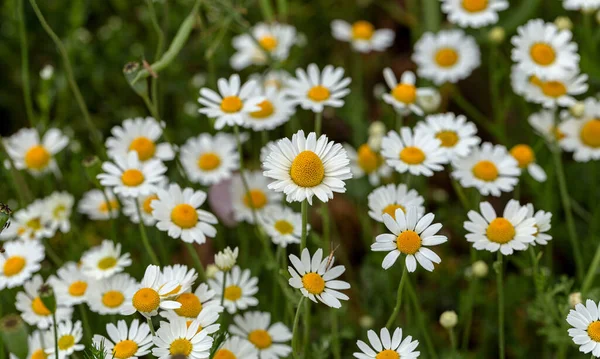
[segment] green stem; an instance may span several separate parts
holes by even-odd
[[[308,349],[310,341],[310,329],[311,315],[310,310],[311,302],[312,301],[308,300],[304,303],[305,308],[304,311],[304,322],[303,341],[304,339],[303,346],[303,351],[306,357],[308,353]]]
[[[26,204],[32,201],[32,195],[26,181],[22,177],[20,172],[16,168],[14,162],[12,158],[9,154],[4,143],[4,141],[0,136],[0,148],[3,150],[10,165],[11,179],[13,183],[15,191],[19,200],[19,207],[24,208]]]
[[[506,138],[500,133],[497,130],[484,114],[482,114],[479,110],[463,97],[460,91],[457,86],[454,86],[452,93],[452,97],[454,101],[467,115],[481,126],[485,128],[489,133],[496,136],[500,141],[498,142],[506,143]]]
[[[270,0],[259,0],[260,7],[262,14],[263,17],[266,22],[272,22],[274,17],[273,12],[273,8],[271,3]]]
[[[308,215],[308,203],[306,199],[305,200],[301,202],[301,210],[302,222],[301,243],[300,248],[301,252],[303,251],[306,246],[307,231]]]
[[[61,267],[63,263],[60,256],[56,253],[50,244],[49,239],[45,239],[47,240],[44,240],[46,253],[51,260],[57,267]]]
[[[84,330],[84,337],[86,342],[90,344],[91,336],[91,332],[92,334],[91,328],[89,322],[89,320],[86,309],[84,305],[85,304],[79,304],[79,309],[83,324]]]
[[[401,307],[402,297],[402,291],[406,280],[407,274],[407,269],[405,265],[403,269],[397,292],[396,303],[396,304],[393,311],[386,324],[386,328],[390,329],[393,324],[395,321],[399,313]]]
[[[155,331],[154,326],[150,317],[148,317],[147,320],[148,325],[150,329],[152,336],[155,336]]]
[[[423,313],[425,313],[422,308],[421,303],[417,295],[414,287],[409,277],[406,281],[406,291],[408,295],[414,306],[417,318],[417,322],[422,335],[425,340],[425,344],[431,358],[436,359],[438,357],[430,335],[423,317]]]
[[[323,113],[321,112],[316,112],[315,115],[315,131],[317,138],[321,135],[322,127],[322,121]]]
[[[598,267],[600,263],[600,245],[598,245],[595,252],[592,262],[589,268],[585,277],[581,291],[584,298],[591,287],[595,278]]]
[[[395,110],[396,116],[396,128],[399,134],[402,128],[404,124],[404,117],[400,112],[396,111]]]
[[[277,4],[278,14],[281,21],[285,22],[287,19],[288,9],[288,5],[287,0],[277,0]]]
[[[321,214],[323,226],[323,232],[322,241],[321,241],[324,248],[325,249],[330,242],[331,234],[330,236],[331,229],[330,220],[330,216],[328,204],[329,203],[325,202],[321,204]]]
[[[36,123],[32,102],[30,83],[29,66],[28,45],[23,4],[23,0],[17,0],[17,14],[19,25],[20,44],[21,52],[21,76],[23,89],[23,93],[27,117],[32,127],[35,127]]]
[[[424,17],[423,21],[425,30],[434,32],[438,30],[441,22],[440,5],[438,0],[423,0],[422,7],[423,7]]]
[[[138,224],[140,232],[144,246],[150,257],[152,264],[160,265],[160,261],[159,261],[157,256],[149,242],[143,221],[140,207],[139,202],[136,197],[135,202],[138,215],[139,219],[140,219]]]
[[[453,354],[454,353],[456,353],[457,347],[457,345],[454,330],[453,328],[449,328],[448,330],[451,346]]]
[[[498,300],[498,335],[499,355],[499,359],[505,359],[505,350],[504,327],[504,302],[503,279],[503,258],[502,254],[499,249],[497,252],[497,264],[496,262]]]
[[[468,199],[462,187],[458,182],[458,181],[453,178],[451,178],[451,182],[454,190],[462,205],[464,209],[464,210],[468,211],[472,208]]]
[[[199,280],[203,282],[206,281],[206,276],[205,271],[203,265],[195,248],[193,244],[191,243],[185,242],[188,251],[191,255],[195,267],[198,273],[199,279]]]
[[[53,323],[54,345],[55,353],[55,358],[59,358],[58,336],[57,327],[56,310],[52,313]]]
[[[332,334],[331,333],[332,349],[334,359],[341,359],[341,350],[339,338],[339,319],[337,310],[331,310]]]
[[[154,58],[153,60],[156,61],[158,60],[164,50],[164,39],[165,37],[162,29],[158,22],[158,21],[154,6],[154,0],[146,0],[147,3],[153,28],[157,35],[157,46]],[[152,95],[152,100],[156,108],[158,109],[158,85],[157,79],[153,79],[151,87]]]
[[[539,270],[538,265],[538,260],[534,247],[530,245],[528,249],[532,262],[532,271],[533,283],[536,290],[536,293],[541,293],[541,289],[538,284],[538,274]]]
[[[299,359],[300,357],[297,346],[298,346],[298,336],[299,338],[298,328],[300,319],[300,315],[303,307],[304,296],[302,296],[299,301],[298,304],[294,319],[292,334],[293,334],[292,341],[292,346],[293,354],[294,358],[295,358]]]
[[[220,305],[223,306],[224,302],[226,286],[226,278],[227,272],[223,272],[223,279],[222,288],[222,292],[220,300]]]
[[[98,188],[101,192],[104,198],[106,204],[109,217],[109,219],[111,226],[111,232],[112,238],[110,239],[114,242],[118,241],[117,240],[116,220],[113,217],[112,212],[113,210],[111,201],[110,201],[108,196],[104,189],[105,188],[99,187]],[[139,220],[142,221],[142,217],[139,217]]]

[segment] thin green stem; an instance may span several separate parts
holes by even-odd
[[[506,143],[506,138],[494,127],[492,122],[465,98],[463,96],[457,86],[454,86],[452,93],[452,97],[455,103],[472,119],[478,124],[483,127],[491,134],[496,136],[502,143]]]
[[[542,291],[538,284],[538,275],[539,271],[538,260],[534,247],[530,245],[528,249],[532,262],[532,276],[534,284],[535,289],[538,294]]]
[[[401,307],[402,299],[402,294],[404,285],[406,281],[407,273],[407,269],[405,265],[403,269],[397,292],[396,303],[396,304],[393,311],[386,324],[386,328],[390,329],[391,327],[394,323],[399,313]]]
[[[332,350],[334,359],[341,359],[341,350],[339,338],[339,319],[337,310],[330,310],[331,315],[332,331],[331,337],[332,345]]]
[[[398,132],[399,133],[400,133],[402,126],[403,128],[404,122],[404,117],[400,112],[396,111],[396,123],[395,125]]]
[[[12,158],[9,154],[4,143],[4,141],[0,136],[0,147],[6,154],[6,158],[10,166],[10,170],[11,178],[16,193],[19,200],[19,206],[23,209],[26,205],[26,204],[32,201],[32,195],[26,181],[22,178],[21,173],[17,169]]]
[[[206,280],[206,276],[205,272],[204,267],[195,248],[193,244],[191,243],[185,242],[186,246],[192,258],[195,267],[198,272],[199,280],[203,282]]]
[[[226,287],[226,278],[227,273],[225,272],[223,272],[223,279],[222,288],[222,292],[220,300],[220,305],[223,306],[224,304],[225,295]]]
[[[155,331],[154,326],[150,317],[147,317],[147,322],[151,332],[152,336],[155,336]]]
[[[464,210],[468,211],[472,208],[468,199],[461,185],[453,178],[451,178],[451,182],[454,190],[462,205],[464,209]]]
[[[146,0],[147,3],[153,28],[157,35],[157,47],[153,61],[158,61],[164,50],[164,41],[165,37],[162,29],[158,22],[158,21],[154,6],[154,0]],[[152,80],[151,88],[152,96],[152,100],[156,109],[158,110],[158,82],[156,78]]]
[[[454,330],[453,328],[449,328],[448,330],[451,347],[453,352],[455,353],[457,349],[456,337],[455,336]]]
[[[298,328],[300,319],[300,315],[302,311],[303,306],[304,296],[302,296],[299,301],[298,304],[294,319],[292,334],[293,334],[292,340],[292,344],[293,356],[298,359],[300,358],[300,356],[298,352],[298,340],[299,335]]]
[[[284,22],[287,20],[288,8],[288,4],[287,0],[277,0],[277,4],[278,16],[280,20]]]
[[[62,266],[63,262],[60,257],[54,250],[51,245],[49,241],[49,239],[47,239],[43,241],[45,245],[46,254],[50,257],[51,261],[58,267]]]
[[[424,26],[424,30],[434,32],[438,30],[440,25],[441,19],[440,8],[438,0],[423,0],[422,4],[424,16],[423,22]]]
[[[308,203],[306,199],[301,202],[302,228],[300,250],[303,251],[306,246],[307,231],[308,215]]]
[[[270,1],[271,0],[259,0],[260,7],[262,14],[263,17],[266,22],[272,22],[274,18],[274,14],[272,5]]]
[[[321,214],[323,226],[322,244],[324,248],[325,249],[330,242],[331,234],[330,236],[331,230],[331,220],[329,211],[329,207],[327,202],[325,202],[321,204]]]
[[[421,333],[425,340],[425,344],[431,358],[437,359],[437,353],[434,346],[428,329],[427,328],[423,315],[424,312],[421,305],[421,302],[418,297],[415,289],[410,278],[407,278],[406,283],[406,291],[414,307],[417,318],[417,323],[421,332]]]
[[[104,198],[107,208],[109,219],[111,226],[111,234],[112,238],[110,239],[114,242],[118,241],[117,240],[117,235],[116,222],[112,212],[113,211],[112,204],[107,194],[103,188],[99,187],[98,189],[100,190]],[[141,222],[141,218],[140,216],[140,220]]]
[[[157,256],[149,242],[144,224],[142,219],[141,208],[140,210],[139,200],[135,199],[136,208],[138,215],[140,219],[138,224],[140,232],[144,246],[150,257],[152,263],[156,265],[160,265],[160,261],[159,261]]]
[[[56,317],[56,310],[54,310],[53,314],[52,312],[53,324],[54,344],[55,353],[55,357],[58,358],[59,358],[58,336],[57,325],[58,325]]]
[[[323,113],[321,112],[316,112],[315,115],[315,131],[317,138],[321,135],[322,127],[322,121]]]
[[[79,309],[82,321],[83,322],[84,332],[85,341],[90,344],[91,337],[91,333],[92,333],[89,320],[86,309],[84,304],[79,304]]]
[[[304,304],[305,307],[304,312],[304,316],[303,347],[303,351],[306,357],[308,353],[308,348],[310,341],[310,329],[311,323],[310,325],[311,319],[310,310],[311,302],[310,300],[306,300]]]
[[[25,23],[23,0],[17,0],[17,14],[19,25],[19,30],[21,54],[21,75],[24,101],[25,103],[25,107],[28,120],[32,127],[36,127],[36,121],[33,109],[30,84],[29,66],[28,45],[27,35]]]
[[[497,252],[497,260],[496,264],[497,280],[498,304],[498,335],[499,355],[499,359],[505,359],[505,350],[504,327],[504,301],[503,278],[503,255],[499,249]]]
[[[600,264],[600,245],[598,245],[595,252],[592,262],[588,270],[583,283],[581,291],[583,296],[585,296],[591,287],[592,285],[598,269],[598,267]]]

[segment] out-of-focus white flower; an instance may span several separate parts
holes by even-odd
[[[499,26],[495,26],[490,30],[488,34],[488,38],[492,43],[499,44],[503,42],[505,38],[506,34],[505,29]]]
[[[565,16],[558,16],[554,21],[554,23],[560,31],[561,30],[571,30],[573,26],[573,24],[569,17]]]
[[[580,118],[581,117],[585,114],[585,108],[586,110],[585,103],[583,102],[579,101],[575,103],[569,108],[569,113],[574,117]]]
[[[488,265],[483,261],[479,260],[474,263],[473,263],[471,267],[472,273],[475,277],[481,278],[486,277],[489,271]]]
[[[49,65],[46,65],[41,69],[39,74],[42,79],[45,80],[50,80],[53,76],[54,72],[54,68],[53,66],[48,64]]]
[[[231,270],[235,266],[236,262],[239,252],[239,248],[237,246],[233,251],[230,247],[226,247],[223,251],[219,252],[215,255],[215,264],[220,270],[225,272]]]
[[[569,303],[569,305],[573,308],[578,304],[582,303],[582,297],[581,292],[575,292],[570,294],[568,299]]]

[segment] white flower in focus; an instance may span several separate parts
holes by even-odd
[[[423,115],[423,110],[418,104],[418,98],[425,96],[433,96],[435,90],[431,88],[416,88],[416,77],[413,72],[409,71],[402,73],[399,84],[393,72],[390,68],[385,68],[383,71],[384,78],[391,91],[390,93],[385,93],[381,96],[385,102],[393,106],[394,108],[399,114],[404,115],[410,114],[411,112],[417,115]]]
[[[361,352],[354,352],[353,357],[360,359],[414,359],[420,357],[420,352],[415,350],[419,343],[417,340],[412,341],[412,336],[407,336],[403,341],[402,336],[403,332],[401,328],[396,328],[392,335],[387,328],[382,328],[379,337],[374,330],[369,330],[367,333],[370,345],[360,340],[356,343]]]
[[[167,169],[163,163],[157,159],[150,159],[144,162],[140,162],[137,151],[132,151],[124,155],[118,155],[114,158],[114,162],[103,162],[102,167],[104,172],[97,175],[101,185],[112,188],[115,194],[121,195],[125,197],[137,197],[151,194],[156,191],[156,187],[165,181],[165,173]]]

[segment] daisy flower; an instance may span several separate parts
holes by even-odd
[[[572,33],[568,30],[559,30],[554,23],[546,23],[541,19],[533,19],[516,29],[518,34],[512,37],[511,42],[514,47],[512,50],[512,60],[516,62],[518,67],[527,75],[534,75],[543,80],[554,80],[564,78],[571,72],[578,69],[579,59],[577,43],[572,42]]]
[[[569,118],[561,123],[559,128],[560,132],[564,134],[564,138],[560,141],[560,145],[565,151],[574,152],[573,158],[579,162],[586,162],[592,160],[600,160],[600,103],[592,99],[585,100],[585,109],[584,114],[581,119],[573,118]]]
[[[254,345],[248,341],[242,338],[235,336],[231,336],[225,340],[217,350],[214,355],[214,359],[259,359],[258,351]]]
[[[466,188],[473,187],[477,188],[482,195],[487,196],[487,195],[500,196],[501,192],[508,192],[512,191],[518,182],[518,177],[521,173],[517,161],[510,155],[505,147],[501,145],[496,145],[486,142],[479,147],[475,147],[469,156],[460,158],[455,158],[452,162],[453,169],[452,176],[460,182],[461,186]]]
[[[15,212],[11,219],[11,225],[0,233],[0,238],[5,239],[10,239],[17,238],[25,240],[37,240],[45,238],[50,238],[54,236],[55,232],[49,224],[50,220],[48,211],[43,200],[37,199],[25,208]]]
[[[57,300],[65,305],[72,306],[86,302],[87,298],[88,288],[91,283],[89,278],[83,274],[80,268],[73,262],[68,262],[57,270],[56,276],[52,275],[49,277],[48,282],[52,287],[55,293]]]
[[[167,179],[164,175],[167,169],[161,161],[157,159],[150,159],[142,163],[138,158],[137,152],[132,151],[124,155],[114,157],[115,163],[109,162],[103,162],[102,167],[104,173],[98,174],[97,177],[101,185],[112,188],[115,193],[127,197],[137,197],[152,194],[158,185]]]
[[[301,214],[295,212],[291,209],[287,207],[278,205],[273,205],[266,208],[264,212],[259,218],[262,227],[274,243],[284,248],[289,244],[301,243],[302,221]],[[311,228],[307,223],[307,231]]]
[[[246,118],[246,122],[242,125],[246,128],[249,128],[255,131],[271,130],[287,122],[294,113],[295,111],[294,105],[288,99],[283,92],[279,91],[275,86],[270,86],[263,88],[258,86],[256,90],[256,95],[264,98],[264,100],[258,104],[260,110],[250,112]]]
[[[370,184],[374,186],[379,185],[381,178],[389,177],[393,171],[385,162],[384,158],[378,152],[373,150],[368,144],[363,144],[356,150],[350,145],[344,143],[344,148],[350,161],[350,165],[353,178],[361,178],[367,176]]]
[[[568,323],[573,327],[567,330],[569,335],[572,338],[574,343],[579,346],[579,351],[587,354],[592,353],[594,357],[600,357],[600,325],[599,314],[600,312],[597,304],[593,301],[589,299],[586,302],[585,307],[582,303],[578,303],[575,307],[575,309],[570,311],[566,319]]]
[[[111,315],[120,314],[123,308],[127,305],[126,300],[127,297],[132,297],[137,286],[136,280],[126,273],[120,273],[105,279],[100,280],[94,283],[94,290],[89,290],[87,301],[89,307],[92,311],[102,315]]]
[[[172,311],[161,312],[161,316],[169,318],[167,314],[172,313],[180,317],[183,317],[189,320],[192,320],[197,318],[205,312],[210,313],[219,313],[224,309],[220,305],[220,299],[216,297],[216,292],[210,289],[206,283],[201,283],[194,292],[186,292],[179,295],[175,300],[177,302],[181,304],[181,307]]]
[[[17,293],[16,297],[15,306],[21,313],[22,318],[28,325],[36,326],[40,329],[46,329],[50,328],[53,322],[53,317],[51,312],[44,304],[40,298],[39,293],[39,289],[44,283],[41,275],[35,275],[28,281],[23,284],[24,291]],[[57,322],[65,321],[70,319],[72,315],[72,308],[68,306],[64,306],[62,302],[57,302],[57,307],[55,313]]]
[[[425,209],[423,205],[425,199],[414,189],[410,189],[404,184],[390,184],[379,187],[369,194],[368,198],[369,216],[379,222],[383,223],[383,214],[387,214],[395,218],[396,209],[401,209],[404,213],[410,207],[414,207],[417,209],[417,213],[420,217],[424,213]]]
[[[48,214],[48,225],[53,231],[60,230],[62,233],[66,233],[70,231],[70,218],[74,202],[74,197],[70,194],[66,192],[54,192],[44,200]]]
[[[107,155],[113,159],[127,157],[128,152],[133,151],[137,152],[140,163],[153,159],[158,159],[162,161],[172,160],[175,156],[172,146],[168,143],[157,143],[163,132],[162,128],[158,121],[151,117],[138,117],[133,119],[126,119],[121,126],[114,126],[111,131],[113,137],[109,137],[106,141]]]
[[[258,277],[251,277],[251,273],[249,269],[241,270],[239,266],[234,266],[232,270],[226,273],[221,271],[217,272],[214,278],[208,280],[209,287],[215,292],[217,298],[223,297],[223,305],[230,314],[234,314],[239,310],[244,310],[249,307],[258,305],[258,300],[254,295],[258,293]],[[226,287],[223,293],[223,282],[224,278]]]
[[[104,350],[107,357],[113,357],[117,359],[135,359],[149,354],[152,346],[152,336],[148,324],[144,323],[140,323],[138,319],[133,319],[129,328],[125,320],[119,320],[116,325],[110,322],[106,326],[107,338],[101,335],[94,335],[93,340],[93,344],[98,348],[104,346]]]
[[[582,10],[587,11],[600,9],[600,0],[563,0],[563,7],[568,10]],[[599,354],[595,356],[600,356]]]
[[[53,128],[46,131],[41,140],[39,135],[36,129],[24,128],[5,140],[5,147],[7,152],[12,159],[14,164],[17,169],[21,170],[25,169],[31,174],[36,176],[49,171],[57,171],[58,169],[54,156],[65,148],[70,140],[59,130]]]
[[[565,137],[565,134],[560,131],[560,124],[556,121],[555,111],[546,110],[542,110],[529,116],[528,121],[536,133],[550,143],[554,143],[561,140]]]
[[[272,147],[267,159],[263,164],[265,176],[275,179],[267,188],[287,194],[287,202],[300,202],[306,199],[312,206],[312,197],[315,196],[324,203],[333,198],[333,192],[344,193],[346,184],[342,181],[352,177],[346,152],[341,144],[336,144],[328,139],[326,135],[321,135],[317,140],[316,135],[313,131],[306,138],[302,129],[292,136],[292,140],[285,138],[278,141],[276,146]]]
[[[83,351],[86,347],[81,343],[83,336],[83,331],[81,322],[77,321],[74,323],[69,320],[63,322],[59,322],[57,328],[57,333],[58,355],[55,355],[55,346],[54,335],[48,332],[46,337],[49,344],[48,348],[45,350],[49,358],[55,358],[62,359],[67,358],[75,352]]]
[[[320,247],[311,258],[309,251],[305,248],[302,252],[300,258],[292,254],[288,256],[293,266],[288,266],[288,271],[291,276],[288,283],[294,288],[299,289],[304,296],[317,303],[317,300],[333,308],[341,308],[341,304],[340,300],[349,300],[349,297],[338,290],[350,289],[350,284],[337,278],[345,272],[345,268],[343,265],[333,266],[335,259],[332,255],[323,259],[323,251]]]
[[[469,232],[466,236],[467,241],[472,242],[475,249],[495,252],[499,250],[502,254],[507,255],[513,254],[513,250],[525,250],[528,244],[535,240],[536,226],[536,220],[533,218],[527,218],[528,209],[515,200],[510,200],[507,204],[501,217],[497,217],[495,210],[489,202],[484,202],[480,203],[480,208],[481,214],[472,210],[468,212],[469,221],[464,222],[464,228]]]
[[[200,359],[209,358],[211,348],[213,344],[213,338],[209,336],[206,330],[199,330],[199,321],[193,321],[188,327],[185,319],[181,319],[170,322],[162,322],[153,339],[155,347],[152,350],[152,354],[159,359],[166,359],[176,355],[183,355],[190,359]]]
[[[418,215],[416,207],[408,207],[406,213],[400,208],[396,210],[394,218],[386,213],[383,216],[384,224],[391,233],[381,234],[376,237],[376,242],[371,245],[371,251],[384,251],[389,252],[384,259],[382,263],[382,269],[389,269],[396,261],[400,254],[406,255],[405,263],[406,267],[409,272],[415,272],[417,265],[417,261],[425,269],[431,272],[434,268],[433,263],[440,263],[441,259],[438,255],[427,247],[441,244],[447,242],[447,237],[442,235],[437,234],[443,226],[438,223],[432,224],[435,216],[431,213],[421,216]]]
[[[418,97],[431,96],[436,92],[431,88],[418,88],[415,86],[416,82],[416,77],[412,71],[405,71],[401,76],[400,83],[397,82],[396,77],[390,68],[385,68],[383,71],[384,78],[391,91],[390,93],[385,93],[381,96],[385,102],[393,106],[397,112],[403,115],[406,115],[412,112],[420,116],[424,113],[422,108],[418,104]]]
[[[252,65],[268,65],[269,57],[277,61],[282,61],[288,58],[290,49],[296,42],[296,30],[293,26],[276,23],[258,23],[250,29],[251,34],[244,34],[234,37],[232,41],[233,46],[237,51],[230,59],[231,66],[236,70],[240,70]]]
[[[447,14],[448,20],[453,23],[457,24],[462,27],[469,27],[478,28],[497,23],[499,18],[497,12],[505,10],[509,7],[508,1],[504,0],[442,0],[441,10]]]
[[[228,80],[224,78],[219,79],[217,84],[219,93],[207,88],[201,88],[198,102],[205,107],[199,109],[199,112],[211,118],[217,119],[214,125],[216,130],[220,130],[226,126],[243,125],[250,112],[261,111],[259,104],[265,99],[262,97],[253,95],[259,84],[254,80],[250,80],[241,86],[239,75],[233,73]]]
[[[351,92],[348,86],[352,80],[348,77],[344,78],[344,69],[340,67],[335,68],[331,65],[327,65],[321,72],[315,63],[308,65],[307,71],[300,69],[296,69],[296,78],[289,79],[287,83],[287,88],[283,91],[290,99],[293,104],[299,104],[303,109],[312,111],[316,113],[323,112],[325,106],[328,106],[337,108],[342,107],[344,103],[343,98]]]
[[[541,182],[546,182],[547,176],[543,168],[535,162],[536,158],[532,148],[528,145],[524,144],[518,144],[510,149],[509,153],[518,163],[519,168],[523,169],[527,169],[529,173],[536,181]]]
[[[515,93],[522,96],[529,102],[541,104],[546,108],[565,107],[569,107],[573,105],[577,102],[573,96],[585,93],[588,89],[587,81],[589,77],[585,74],[579,74],[578,70],[568,71],[565,76],[559,79],[549,80],[542,80],[535,75],[528,75],[515,65],[511,70],[511,84]]]
[[[465,116],[452,113],[446,113],[426,116],[425,121],[418,122],[416,126],[416,131],[423,131],[429,133],[440,141],[445,154],[449,161],[456,157],[463,157],[469,155],[473,147],[479,144],[481,140],[477,135],[477,128],[474,123],[468,122]]]
[[[239,155],[235,138],[231,135],[226,133],[218,133],[214,136],[204,133],[196,137],[190,138],[186,142],[181,148],[181,161],[185,171],[190,180],[205,185],[213,185],[231,177],[233,172],[239,170]]]
[[[443,163],[447,160],[440,140],[435,138],[432,134],[418,130],[413,131],[408,127],[402,127],[400,131],[400,135],[394,131],[389,131],[387,135],[382,139],[381,152],[388,165],[392,167],[397,171],[401,173],[408,172],[413,175],[423,175],[429,177],[433,175],[434,171],[439,171],[443,170]]]
[[[4,253],[0,254],[0,289],[17,287],[23,285],[33,274],[41,269],[41,262],[45,257],[45,251],[43,246],[40,242],[32,241],[17,240],[6,243],[3,247]]]
[[[82,198],[78,204],[78,212],[86,215],[93,220],[108,220],[110,217],[117,218],[119,214],[120,204],[118,200],[110,190],[105,190],[103,195],[102,190],[94,189],[84,193]],[[108,198],[108,204],[106,198]]]
[[[395,38],[395,34],[393,30],[389,29],[375,29],[373,25],[370,22],[362,20],[357,21],[352,24],[342,20],[333,20],[331,24],[332,34],[335,39],[342,41],[351,43],[353,49],[359,52],[366,53],[373,51],[383,51],[392,46]]]
[[[35,330],[29,335],[27,340],[28,346],[28,353],[26,359],[43,359],[47,358],[45,351],[46,347],[51,344],[45,341],[43,337],[44,333],[38,330]],[[11,359],[20,359],[15,355],[10,352],[9,357]]]
[[[287,81],[292,77],[287,71],[283,70],[270,70],[264,75],[256,74],[258,80],[262,82],[263,87],[267,88],[268,87],[273,87],[280,91],[286,88]]]
[[[122,308],[121,315],[131,315],[137,311],[147,318],[157,315],[159,309],[167,310],[180,308],[181,304],[175,301],[167,299],[167,294],[176,289],[179,284],[175,281],[165,281],[159,267],[155,265],[149,265],[146,269],[145,273],[140,285],[133,291],[129,291],[125,301],[126,303]]]
[[[151,204],[153,201],[158,199],[158,195],[156,193],[152,193],[147,195],[134,198],[127,198],[123,199],[123,212],[132,222],[136,224],[140,222],[140,217],[138,213],[138,207],[139,205],[142,221],[146,226],[152,226],[156,223],[156,219],[152,215],[153,210]]]
[[[193,321],[197,321],[199,324],[199,331],[203,330],[207,331],[209,335],[215,333],[219,330],[220,326],[217,322],[223,309],[218,303],[207,307],[197,307],[197,304],[190,303],[185,297],[181,299],[179,297],[176,301],[182,303],[182,307],[173,311],[163,311],[159,314],[170,322],[180,320],[183,318],[186,319],[187,324],[190,325]],[[189,317],[186,315],[191,315],[198,310],[201,309],[198,315]],[[181,313],[185,315],[179,315],[178,313]],[[187,295],[191,293],[183,293]]]
[[[194,282],[197,278],[197,274],[195,269],[190,269],[185,265],[180,264],[176,264],[171,266],[165,266],[162,271],[162,281],[166,283],[174,282],[178,284],[173,290],[161,296],[164,298],[168,298],[170,299],[178,296],[190,290]]]
[[[229,331],[232,335],[247,339],[250,342],[257,348],[261,359],[271,359],[286,358],[291,354],[292,350],[291,345],[285,344],[292,339],[292,332],[283,323],[279,322],[271,324],[271,314],[267,312],[247,312],[242,315],[237,315],[233,317],[234,324],[229,326]]]
[[[469,76],[480,64],[480,50],[474,38],[466,34],[461,30],[444,30],[435,34],[428,32],[421,37],[414,46],[414,53],[411,58],[418,66],[417,72],[419,76],[433,81],[437,85],[441,85],[447,82],[455,83]]]
[[[551,235],[547,233],[551,228],[551,223],[552,213],[541,210],[535,211],[533,206],[530,202],[526,206],[527,210],[527,214],[526,218],[534,218],[536,231],[534,234],[535,240],[529,244],[536,246],[536,244],[545,245],[552,239]]]
[[[121,254],[121,244],[106,239],[102,241],[101,245],[94,247],[84,253],[81,258],[81,268],[83,273],[88,276],[95,279],[101,279],[110,277],[117,273],[123,272],[124,268],[130,266],[132,262],[129,253]]]
[[[157,221],[156,225],[159,230],[167,232],[170,237],[175,238],[180,238],[183,242],[201,244],[206,242],[206,237],[214,237],[216,234],[216,228],[212,225],[217,223],[217,218],[211,213],[199,208],[205,201],[207,196],[205,192],[201,191],[195,191],[191,188],[186,188],[182,190],[178,184],[171,184],[167,190],[162,189],[158,189],[158,199],[151,202],[152,213]]]
[[[249,189],[246,193],[240,173],[234,176],[231,183],[232,203],[235,220],[239,222],[244,221],[250,223],[254,223],[253,211],[258,215],[262,215],[266,207],[275,203],[280,203],[282,198],[282,193],[270,190],[269,187],[270,180],[264,176],[262,172],[258,171],[245,171],[245,178]]]
[[[411,335],[402,340],[402,329],[397,327],[391,335],[387,328],[382,328],[379,337],[374,330],[368,330],[367,335],[371,346],[360,340],[357,341],[357,345],[361,351],[353,354],[354,357],[360,359],[396,359],[394,358],[411,359],[417,358],[421,355],[419,351],[414,351],[419,343],[417,339],[413,341]]]

